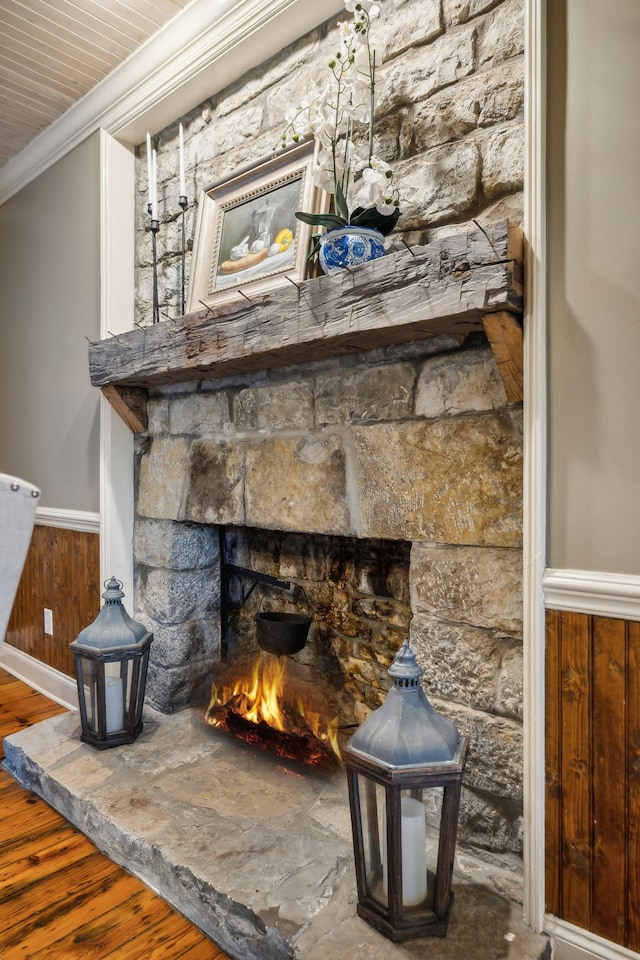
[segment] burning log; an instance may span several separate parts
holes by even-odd
[[[256,724],[235,712],[231,704],[216,705],[207,712],[207,721],[218,728],[224,730],[246,742],[272,752],[283,758],[312,765],[333,765],[336,758],[329,746],[314,735],[302,718],[298,718],[298,722],[286,731],[277,730],[263,721]]]

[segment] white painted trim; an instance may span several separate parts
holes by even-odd
[[[100,533],[100,517],[98,513],[52,508],[44,508],[38,507],[36,513],[35,523],[40,525],[91,533]]]
[[[135,171],[133,150],[101,130],[100,141],[100,172],[101,238],[100,249],[101,271],[101,338],[106,338],[109,331],[116,334],[132,328],[134,319],[135,273],[134,241],[135,235]],[[114,575],[121,581],[131,610],[133,604],[133,565],[132,542],[134,515],[134,456],[133,435],[105,399],[101,396],[100,411],[100,534],[100,569],[102,582]]]
[[[342,0],[242,0],[194,0],[100,83],[30,143],[0,171],[0,205],[100,128],[131,144],[142,143],[147,130],[155,132],[166,127],[190,110],[343,8]]]
[[[546,150],[545,135],[546,113],[546,0],[525,0],[525,214],[524,218],[526,294],[524,322],[524,489],[523,494],[524,692],[524,914],[526,922],[539,932],[543,928],[545,899],[544,882],[545,848],[544,840],[545,764],[544,735],[544,606],[541,585],[546,553],[547,362],[546,355],[547,298],[546,293]]]
[[[553,954],[554,960],[638,960],[640,954],[598,936],[588,931],[548,915],[545,918],[545,929],[553,938]]]
[[[68,676],[36,659],[5,642],[0,645],[0,667],[35,690],[70,710],[78,710],[77,686],[75,679]]]
[[[634,620],[640,620],[640,576],[578,570],[556,569],[547,569],[542,580],[546,607],[553,609],[595,615]]]

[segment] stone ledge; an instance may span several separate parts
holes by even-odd
[[[333,960],[342,955],[361,960],[418,960],[428,954],[432,960],[484,960],[499,956],[508,960],[543,960],[550,955],[546,937],[535,935],[522,923],[520,906],[497,893],[518,890],[519,874],[503,867],[482,864],[460,853],[454,884],[456,899],[448,935],[442,940],[420,939],[395,946],[356,916],[356,897],[345,777],[339,772],[333,775],[287,770],[274,758],[250,749],[206,726],[195,709],[167,716],[146,709],[144,734],[133,744],[101,752],[80,743],[78,714],[66,714],[38,724],[5,739],[5,768],[24,786],[35,791],[117,862],[129,869],[209,935],[234,960]]]

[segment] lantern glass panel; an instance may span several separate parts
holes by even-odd
[[[405,914],[427,909],[433,911],[438,862],[439,844],[444,792],[442,788],[418,789],[407,789],[400,790],[402,883],[402,901]]]
[[[88,728],[93,731],[97,731],[96,696],[96,664],[93,659],[83,658],[78,658],[78,664],[80,667],[82,688],[84,693],[84,700],[87,715],[86,720]]]
[[[383,887],[383,861],[385,842],[384,824],[385,796],[386,792],[383,786],[358,773],[357,776],[363,839],[364,868],[366,880],[366,895],[383,906],[387,903],[386,891]]]
[[[443,788],[425,790],[413,788],[399,790],[400,800],[402,884],[402,905],[405,916],[418,911],[433,910],[438,859],[440,831],[440,822],[442,814]],[[382,884],[384,903],[388,903],[388,887],[387,854],[385,845],[382,850],[383,872]],[[386,808],[382,815],[382,835],[386,837]]]
[[[434,903],[444,791],[442,787],[424,789],[408,788],[399,790],[401,821],[402,903],[405,914],[434,909]],[[388,905],[388,866],[392,859],[387,851],[387,794],[391,791],[358,772],[357,777],[362,833],[366,896],[386,908]]]

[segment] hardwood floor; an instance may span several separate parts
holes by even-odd
[[[6,772],[0,770],[0,960],[83,960],[230,960],[211,940],[135,878],[99,852],[95,846],[35,794],[18,786]],[[61,713],[65,710],[0,669],[0,739],[35,722]]]

